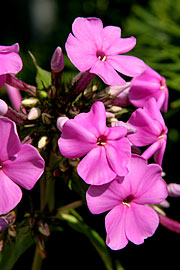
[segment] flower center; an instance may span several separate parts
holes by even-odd
[[[132,195],[130,195],[126,197],[122,202],[122,204],[127,206],[130,207],[130,203],[134,198],[134,196]]]
[[[97,51],[96,55],[99,60],[103,62],[106,61],[106,57],[107,58],[104,52],[98,51]]]
[[[106,145],[107,140],[106,136],[102,136],[104,135],[100,136],[97,140],[97,145],[102,146]]]
[[[3,167],[1,163],[0,162],[0,171]]]

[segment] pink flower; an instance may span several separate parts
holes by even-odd
[[[0,215],[8,212],[14,208],[20,201],[22,196],[22,192],[18,185],[19,185],[26,189],[32,189],[35,184],[39,178],[42,174],[44,169],[44,161],[38,152],[33,146],[26,144],[22,145],[19,139],[16,128],[15,124],[10,120],[1,116],[0,121],[0,129],[1,133],[0,140]]]
[[[131,143],[138,147],[150,145],[141,156],[148,160],[150,157],[154,155],[155,162],[156,162],[161,165],[162,163],[163,158],[166,146],[167,138],[167,128],[165,124],[164,120],[160,112],[157,104],[154,98],[150,98],[146,103],[144,107],[145,108],[140,108],[133,112],[128,122],[130,124],[136,128],[136,133],[129,135],[128,137]]]
[[[72,25],[72,29],[74,36],[70,33],[65,46],[68,56],[74,65],[82,72],[88,71],[99,76],[106,84],[110,85],[114,85],[125,84],[124,80],[115,70],[125,75],[133,77],[141,74],[145,70],[145,66],[143,61],[133,56],[121,55],[129,51],[134,47],[136,43],[136,39],[134,37],[126,38],[121,38],[121,30],[119,27],[109,26],[103,28],[103,24],[101,20],[97,18],[83,18],[77,17]]]
[[[132,79],[131,84],[131,86],[129,94],[129,99],[132,104],[137,107],[144,107],[145,104],[148,99],[154,97],[157,102],[159,107],[162,111],[166,112],[168,107],[168,89],[166,85],[165,78],[161,76],[154,70],[147,65],[146,66],[146,70],[141,75],[137,77]]]
[[[126,246],[129,240],[135,244],[142,244],[146,238],[153,235],[159,223],[158,214],[150,207],[147,204],[153,205],[159,203],[165,199],[168,196],[166,183],[164,181],[161,177],[161,167],[156,164],[152,164],[148,165],[146,160],[136,155],[132,155],[132,158],[128,164],[129,174],[124,177],[124,181],[122,183],[122,178],[118,177],[110,183],[100,186],[90,186],[86,195],[88,207],[93,214],[99,214],[110,210],[105,219],[105,224],[107,235],[106,244],[112,249],[116,250],[121,249]]]
[[[22,61],[19,55],[18,56],[19,49],[19,45],[17,42],[16,44],[9,46],[0,46],[0,87],[2,87],[6,81],[6,74],[17,74],[22,68]]]
[[[65,122],[62,127],[62,134],[58,142],[61,154],[70,159],[82,157],[82,156],[86,155],[80,162],[77,168],[79,176],[88,184],[100,185],[109,182],[114,179],[117,174],[123,176],[128,173],[127,164],[131,156],[131,148],[127,138],[125,138],[128,130],[124,127],[114,127],[110,128],[106,126],[106,113],[104,105],[102,102],[95,102],[92,106],[90,112],[86,113],[81,113],[74,118]]]

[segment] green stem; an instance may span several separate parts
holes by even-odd
[[[42,268],[43,259],[44,259],[37,245],[36,246],[35,253],[32,266],[32,270],[41,270]]]
[[[78,207],[83,205],[85,203],[81,200],[77,200],[79,201],[76,201],[65,206],[61,207],[57,209],[57,213],[59,214],[68,210],[77,208]]]

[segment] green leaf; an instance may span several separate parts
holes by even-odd
[[[37,87],[39,90],[46,90],[50,88],[51,84],[51,72],[45,70],[38,66],[37,62],[34,56],[30,51],[29,53],[32,59],[37,71],[36,75],[36,79]]]
[[[91,243],[95,248],[99,254],[105,265],[107,270],[113,270],[112,260],[108,251],[108,249],[104,241],[100,235],[94,230],[91,228],[84,222],[82,217],[74,210],[69,210],[68,212],[62,213],[59,216],[59,218],[65,220],[68,224],[71,227],[75,230],[79,232],[84,234],[89,239]],[[119,269],[123,270],[123,267],[120,268],[120,262],[118,265]]]
[[[26,226],[24,227],[19,229],[17,236],[15,240],[16,241],[11,242],[7,239],[5,243],[5,245],[3,249],[2,254],[0,261],[0,269],[3,270],[11,270],[14,268],[13,267],[22,254],[27,250],[34,244],[34,240],[28,227]]]

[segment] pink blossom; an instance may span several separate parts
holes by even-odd
[[[180,197],[180,184],[173,183],[169,183],[171,184],[168,184],[168,195],[171,197]]]
[[[77,168],[79,176],[88,184],[100,185],[109,182],[114,179],[117,174],[123,176],[128,173],[127,166],[126,166],[131,156],[131,148],[127,138],[125,138],[128,130],[124,127],[106,127],[106,113],[104,105],[102,102],[95,102],[92,106],[90,112],[86,113],[81,113],[74,118],[66,121],[62,127],[62,134],[58,142],[61,154],[70,159],[82,157],[82,156],[86,155],[80,162]]]
[[[17,43],[10,46],[0,46],[0,87],[2,87],[6,81],[6,74],[17,74],[22,68],[22,61],[19,55],[18,56],[19,48],[19,44]]]
[[[164,120],[159,110],[157,103],[154,98],[152,98],[148,100],[143,108],[140,108],[133,112],[128,122],[130,124],[136,128],[136,133],[134,134],[129,135],[128,137],[131,143],[138,147],[145,146],[149,146],[142,155],[144,158],[148,159],[152,156],[154,155],[155,162],[156,162],[161,165],[162,163],[163,158],[166,146],[167,138],[167,128],[165,124]]]
[[[42,174],[44,169],[44,161],[38,152],[33,146],[26,144],[21,144],[17,132],[15,124],[7,118],[1,117],[0,120],[0,129],[1,133],[0,140],[0,215],[5,214],[14,208],[20,201],[22,196],[22,192],[19,185],[26,189],[32,189],[35,184],[39,178]]]
[[[148,99],[154,97],[157,102],[159,107],[162,111],[166,112],[168,107],[168,89],[166,85],[165,78],[160,75],[154,70],[147,65],[146,66],[146,70],[140,76],[133,78],[131,82],[131,86],[129,94],[129,99],[132,104],[137,107],[144,107],[145,104]]]
[[[99,76],[106,84],[111,85],[116,85],[125,84],[124,78],[120,77],[116,70],[121,73],[128,76],[132,77],[140,75],[145,69],[145,66],[143,61],[135,57],[126,55],[119,55],[125,53],[129,51],[134,47],[136,43],[136,39],[134,37],[126,38],[121,38],[121,30],[119,27],[109,26],[103,28],[103,24],[101,20],[97,18],[83,18],[79,17],[75,19],[72,25],[73,36],[70,32],[65,46],[68,56],[74,65],[82,72],[88,71]]]
[[[132,155],[132,158],[128,164],[129,174],[124,177],[124,181],[122,181],[122,177],[118,177],[110,183],[100,186],[90,186],[86,194],[87,204],[90,211],[94,214],[99,214],[110,210],[105,219],[105,225],[107,234],[106,243],[112,249],[116,250],[121,249],[127,245],[129,240],[135,244],[142,244],[146,238],[153,235],[159,223],[159,219],[158,215],[149,205],[157,204],[164,200],[168,196],[166,183],[164,181],[161,177],[161,167],[157,164],[147,164],[147,161],[138,155]]]

